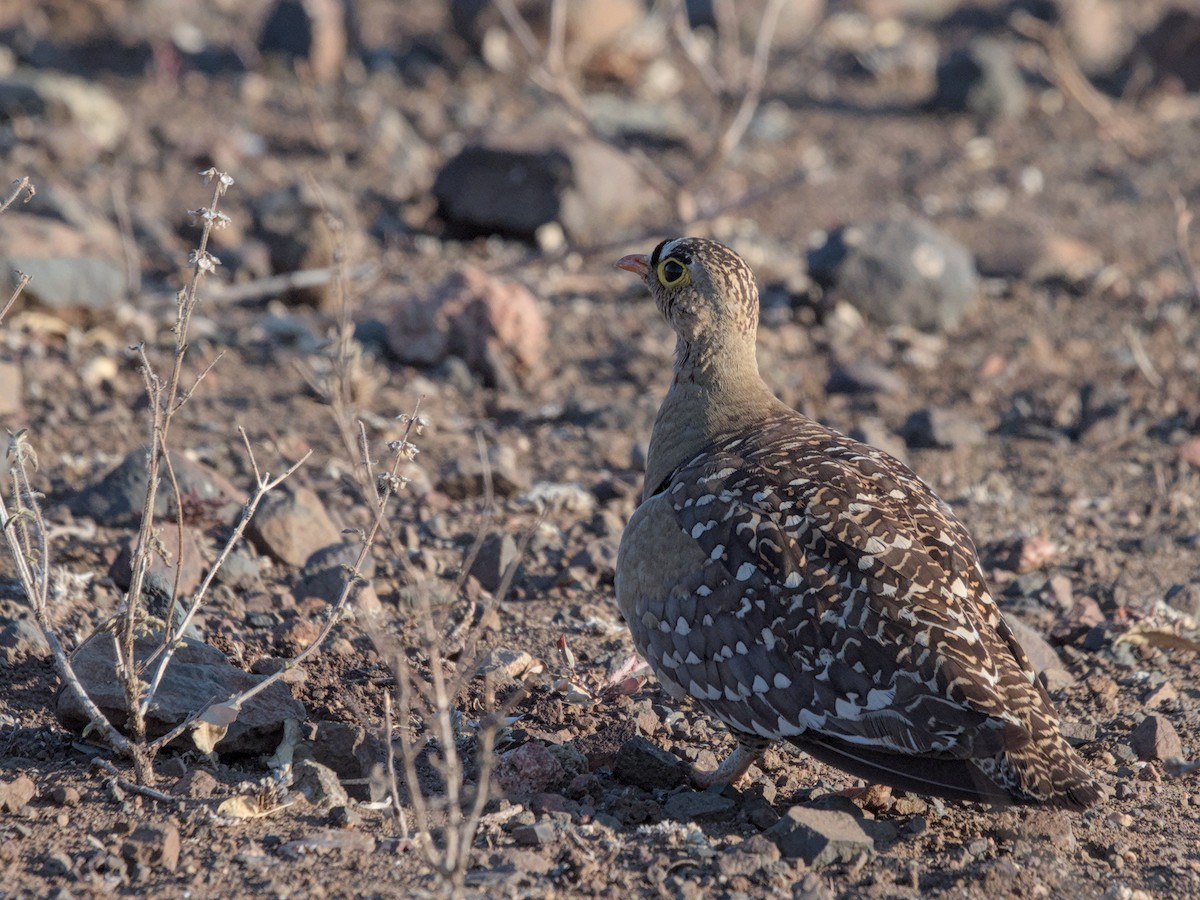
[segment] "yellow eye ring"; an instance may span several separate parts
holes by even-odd
[[[676,287],[686,283],[689,277],[688,269],[676,258],[672,257],[662,260],[657,269],[657,275],[661,284],[666,287]]]

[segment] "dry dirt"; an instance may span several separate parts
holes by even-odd
[[[415,643],[421,591],[454,617],[485,592],[473,575],[455,595],[463,560],[477,533],[531,537],[513,585],[482,632],[485,647],[523,651],[542,664],[498,750],[544,745],[564,767],[529,796],[492,799],[471,856],[466,890],[489,896],[1200,897],[1200,779],[1185,766],[1200,750],[1200,658],[1195,641],[1200,592],[1200,304],[1180,262],[1173,195],[1200,206],[1199,98],[1164,86],[1121,101],[1107,126],[1036,75],[1028,113],[982,125],[966,115],[923,112],[932,74],[895,48],[947,49],[975,30],[999,32],[1013,4],[977,3],[933,21],[895,19],[904,36],[883,49],[845,50],[852,18],[776,52],[763,94],[770,113],[698,192],[710,204],[776,185],[695,229],[727,240],[754,261],[773,298],[759,334],[763,374],[787,401],[829,425],[887,441],[950,502],[972,531],[1006,613],[1056,640],[1052,695],[1113,798],[1083,815],[867,795],[863,817],[882,824],[874,848],[823,868],[779,857],[760,833],[799,802],[843,809],[854,780],[791,752],[771,753],[745,785],[704,806],[679,787],[631,784],[613,773],[618,748],[636,733],[688,762],[730,749],[726,732],[686,706],[675,710],[652,679],[591,701],[561,688],[563,680],[600,685],[633,651],[611,595],[614,546],[640,488],[639,460],[671,368],[671,336],[644,295],[611,261],[680,231],[671,209],[652,202],[640,233],[608,234],[606,246],[544,256],[513,238],[457,239],[439,220],[430,193],[433,171],[479,133],[545,115],[555,105],[522,74],[489,69],[447,30],[438,4],[358,3],[370,60],[325,84],[307,84],[288,67],[249,59],[264,3],[61,3],[5,12],[14,61],[24,71],[69,70],[104,88],[129,118],[120,142],[100,150],[69,121],[35,117],[4,123],[3,178],[31,175],[43,199],[79,211],[67,228],[126,221],[113,261],[142,273],[130,302],[90,311],[21,302],[3,325],[3,359],[18,364],[24,385],[4,424],[30,429],[58,565],[68,572],[53,613],[70,646],[115,609],[120,593],[107,573],[129,528],[94,527],[66,509],[71,493],[98,480],[148,434],[145,393],[128,345],[145,341],[156,363],[166,364],[173,304],[197,230],[184,213],[209,198],[195,173],[214,164],[237,179],[225,206],[234,224],[214,239],[224,285],[266,275],[263,198],[294,184],[320,196],[345,219],[351,260],[378,264],[351,292],[363,356],[357,396],[377,456],[419,398],[428,423],[409,490],[393,510],[372,578],[387,639]],[[268,776],[264,761],[168,750],[158,759],[157,800],[118,784],[92,761],[108,751],[56,722],[54,665],[33,646],[17,646],[0,675],[0,781],[30,777],[37,796],[0,818],[0,896],[370,896],[438,893],[441,884],[386,811],[354,803],[332,812],[303,800],[261,819],[223,820],[213,809]],[[305,375],[327,365],[334,306],[281,296],[228,298],[214,285],[193,326],[188,371],[217,362],[180,415],[171,443],[247,490],[252,478],[236,427],[244,426],[263,466],[275,472],[311,448],[295,482],[314,491],[339,527],[361,527],[367,518],[350,474],[355,462]],[[1070,238],[1100,262],[1079,273],[1028,266],[983,282],[982,298],[953,333],[931,337],[857,321],[804,282],[802,260],[813,233],[901,210],[920,213],[982,255],[1032,237],[1038,250]],[[536,297],[550,336],[536,372],[491,386],[459,361],[414,368],[386,354],[375,323],[468,263],[524,283]],[[201,614],[203,634],[242,666],[286,653],[325,607],[293,595],[298,571],[249,551],[256,578],[218,587]],[[292,689],[313,722],[347,722],[380,741],[390,675],[360,618],[346,621]],[[484,498],[448,492],[447,472],[476,458],[479,436],[518,484],[483,521]],[[985,430],[985,440],[908,449],[900,435],[911,413],[932,407]],[[662,118],[700,132],[713,129],[713,104],[688,77],[678,94],[660,100]],[[830,373],[847,362],[872,363],[893,377],[892,389],[829,392]],[[1130,737],[1147,714],[1173,727],[1182,744],[1169,760]],[[646,139],[640,149],[653,164],[678,173],[695,167],[686,143]],[[400,111],[414,127],[420,153],[377,144],[385,111]],[[131,839],[140,827],[181,836],[177,866],[165,865]],[[523,494],[540,484],[578,487],[542,518]],[[585,78],[584,91],[631,96],[623,71]],[[210,561],[229,524],[206,522],[202,550]],[[479,682],[459,702],[468,720],[480,715]],[[907,5],[829,3],[835,15]],[[1148,28],[1166,6],[1144,3],[1137,24]],[[1041,59],[1033,43],[1017,44],[1029,72]],[[13,229],[30,213],[16,205],[1,218]],[[3,595],[21,600],[6,558]],[[576,660],[572,676],[557,646],[564,637]],[[209,50],[185,53],[199,33]]]

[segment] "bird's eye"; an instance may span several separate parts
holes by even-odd
[[[674,287],[683,284],[689,275],[685,266],[677,259],[672,257],[665,260],[659,264],[657,272],[660,283],[667,287]]]

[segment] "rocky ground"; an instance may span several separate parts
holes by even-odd
[[[7,556],[1,578],[0,896],[367,896],[441,892],[444,882],[386,805],[386,703],[400,653],[418,680],[431,677],[427,622],[468,635],[443,647],[468,683],[451,704],[468,797],[475,795],[488,684],[508,706],[482,820],[465,865],[466,891],[483,895],[1200,897],[1200,631],[1200,293],[1184,259],[1186,212],[1200,204],[1198,18],[1160,1],[839,0],[785,4],[756,110],[731,152],[712,153],[745,92],[763,3],[745,2],[713,54],[713,4],[690,3],[697,27],[676,31],[639,3],[569,3],[564,53],[534,62],[492,5],[358,1],[345,23],[338,3],[72,1],[14,2],[0,8],[0,175],[32,178],[38,194],[0,214],[0,265],[35,276],[0,328],[0,410],[8,430],[27,429],[51,537],[52,621],[72,649],[115,611],[127,582],[150,420],[134,345],[167,372],[178,291],[211,189],[196,174],[213,166],[236,179],[221,206],[231,221],[209,248],[221,259],[191,322],[185,384],[212,364],[170,433],[186,509],[183,539],[162,521],[174,569],[160,563],[149,595],[192,594],[218,554],[254,481],[240,426],[262,470],[277,474],[310,450],[308,461],[266,503],[204,597],[193,648],[163,700],[165,722],[274,671],[317,636],[371,514],[335,412],[349,409],[381,462],[417,404],[426,425],[350,616],[210,753],[175,745],[159,755],[152,793],[73,716]],[[761,369],[783,398],[811,416],[897,453],[949,500],[976,537],[987,573],[1086,759],[1113,793],[1084,815],[948,803],[872,788],[781,748],[725,792],[692,791],[682,765],[712,763],[732,746],[726,732],[629,667],[633,647],[612,599],[615,546],[637,499],[650,424],[670,371],[672,340],[641,288],[611,262],[685,231],[724,239],[753,263],[762,287]],[[98,699],[121,706],[96,640],[75,657]],[[424,795],[443,796],[436,739],[417,763]],[[432,734],[420,705],[397,724],[397,744]],[[539,48],[551,27],[533,3],[523,5]],[[433,809],[431,846],[445,848],[453,824]]]

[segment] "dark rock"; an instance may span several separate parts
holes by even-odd
[[[778,861],[781,856],[779,847],[768,838],[760,834],[749,837],[730,851],[719,853],[714,861],[718,874],[728,879],[737,876],[749,878],[766,866]]]
[[[682,821],[701,821],[720,817],[732,811],[736,805],[734,800],[721,794],[710,791],[685,791],[669,796],[664,805],[664,812],[668,817]]]
[[[42,872],[47,876],[53,878],[64,878],[74,875],[75,864],[71,856],[62,851],[54,851],[47,854],[44,860]],[[58,900],[67,900],[71,894],[58,893]]]
[[[901,217],[861,226],[846,226],[831,233],[824,244],[808,252],[809,274],[821,285],[834,291],[834,296],[851,304],[867,317],[882,325],[908,325],[920,330],[936,331],[954,329],[977,298],[978,282],[971,255],[965,247],[920,218]]]
[[[357,725],[333,721],[319,721],[316,727],[316,732],[310,744],[305,745],[299,753],[309,752],[316,761],[333,770],[346,785],[347,792],[356,800],[370,800],[368,780],[375,766],[385,761],[387,756],[386,746],[376,735]]]
[[[571,163],[565,153],[557,149],[535,152],[523,152],[473,145],[466,148],[448,162],[435,179],[433,191],[447,220],[479,233],[502,233],[532,239],[539,228],[558,219],[561,213],[562,194],[569,189],[572,181]]]
[[[552,843],[555,839],[555,832],[553,826],[548,822],[540,822],[535,824],[519,826],[512,831],[511,835],[515,843],[520,846],[544,846]]]
[[[1196,582],[1174,585],[1166,594],[1165,601],[1168,606],[1196,619],[1200,619],[1200,583]]]
[[[1071,608],[1051,629],[1049,637],[1053,642],[1061,645],[1077,643],[1095,628],[1103,628],[1106,619],[1097,602],[1089,596],[1081,596]]]
[[[9,600],[0,600],[0,658],[10,665],[31,656],[41,658],[49,656],[50,648],[30,609],[24,604],[19,604]]]
[[[965,47],[953,51],[937,65],[937,88],[928,105],[933,110],[957,112],[966,111],[983,120],[1019,117],[1029,104],[1024,80],[1010,48],[1004,44],[989,38],[978,38]]]
[[[1183,750],[1181,740],[1170,720],[1161,715],[1151,714],[1142,719],[1130,734],[1129,743],[1140,760],[1154,760],[1183,759]]]
[[[685,783],[688,777],[686,768],[678,758],[639,735],[631,738],[622,745],[613,764],[614,775],[621,781],[650,791],[673,788]]]
[[[56,805],[64,807],[73,807],[78,805],[82,799],[79,791],[72,786],[66,785],[58,785],[51,791],[51,798]]]
[[[96,483],[84,488],[69,498],[68,506],[75,515],[88,517],[105,526],[124,527],[135,525],[139,522],[145,501],[147,481],[145,448],[132,450],[117,467]],[[240,511],[244,494],[221,474],[176,452],[171,452],[170,459],[185,506],[185,518],[198,522],[212,522],[231,523]],[[162,485],[156,495],[155,518],[166,518],[172,513],[174,505],[173,491]]]
[[[619,540],[615,538],[599,538],[590,541],[571,558],[569,565],[610,577],[615,574],[616,559]]]
[[[302,758],[293,763],[293,790],[303,794],[311,805],[320,809],[331,809],[338,806],[345,806],[349,804],[349,797],[336,772],[331,768],[312,759]]]
[[[194,799],[206,799],[212,796],[219,786],[217,779],[207,770],[200,768],[191,768],[176,783],[171,790],[173,794]]]
[[[1169,85],[1176,85],[1190,92],[1200,91],[1200,13],[1193,9],[1175,8],[1167,11],[1154,28],[1140,38],[1131,53],[1129,62],[1131,67],[1145,67],[1150,74],[1150,87],[1159,88]]]
[[[362,825],[364,819],[359,811],[353,806],[338,805],[330,809],[328,818],[331,825],[341,828],[356,828]]]
[[[989,219],[968,230],[967,243],[974,255],[977,271],[987,277],[1010,278],[1025,278],[1035,282],[1051,282],[1069,285],[1082,285],[1099,271],[1103,264],[1103,258],[1095,248],[1080,240],[1064,235],[1046,235],[1022,222],[997,222]]]
[[[519,556],[517,544],[510,534],[489,534],[484,540],[470,568],[470,573],[486,591],[493,592],[499,588],[507,569]]]
[[[196,529],[185,526],[181,538],[176,523],[163,523],[159,526],[161,545],[171,557],[170,563],[157,552],[153,552],[143,582],[143,599],[149,612],[160,619],[166,620],[172,597],[176,597],[173,624],[178,624],[190,600],[190,595],[199,585],[204,575],[203,536]],[[121,590],[129,590],[132,574],[132,559],[136,537],[123,541],[119,554],[109,570],[109,576]],[[202,639],[200,632],[193,624],[188,631],[191,638]]]
[[[562,765],[541,743],[530,741],[513,750],[499,755],[493,774],[493,782],[510,798],[527,798],[535,794],[543,793],[563,779],[565,774]]]
[[[930,448],[949,449],[982,445],[986,440],[986,432],[979,423],[963,417],[951,410],[939,407],[932,407],[912,412],[900,430],[909,448]]]
[[[121,846],[121,854],[130,864],[148,867],[160,867],[170,872],[174,872],[178,866],[181,844],[178,828],[172,824],[152,825],[140,825]]]
[[[235,547],[226,557],[213,578],[216,582],[242,592],[246,592],[261,587],[261,578],[258,561],[253,552],[241,547]]]
[[[302,567],[315,554],[333,545],[343,545],[343,535],[333,523],[317,495],[307,487],[283,485],[264,498],[247,527],[246,538],[261,552],[289,566]]]
[[[438,489],[455,500],[462,500],[483,495],[485,482],[484,467],[476,455],[469,454],[451,460],[443,469],[438,484]],[[529,473],[520,463],[514,449],[509,446],[489,447],[487,468],[494,494],[499,497],[509,497],[527,490],[531,482]]]
[[[265,56],[278,55],[288,60],[303,59],[316,82],[327,82],[339,73],[344,62],[347,44],[344,10],[344,5],[335,0],[278,0],[268,14],[259,38],[258,48]]]
[[[221,651],[209,645],[185,638],[169,665],[146,717],[147,735],[152,739],[164,734],[214,701],[219,702],[264,680],[232,665]],[[237,754],[272,753],[282,737],[285,719],[303,721],[307,715],[302,704],[293,698],[287,685],[278,681],[245,703],[216,748],[219,753]],[[115,675],[116,659],[113,635],[106,631],[93,634],[72,655],[72,662],[80,682],[100,711],[117,727],[124,730],[127,716],[124,693]],[[65,727],[80,733],[89,725],[88,715],[69,689],[59,687],[56,714]],[[134,658],[144,662],[161,644],[161,635],[150,633],[137,639]]]
[[[531,138],[523,142],[536,146],[520,149],[470,145],[449,161],[437,176],[433,187],[443,218],[471,234],[501,233],[532,240],[542,227],[557,221],[572,240],[588,244],[610,239],[637,225],[645,209],[643,179],[633,163],[623,154],[600,141],[550,138],[543,140]]]
[[[638,728],[635,718],[631,717],[605,721],[597,731],[574,740],[575,747],[585,756],[589,768],[593,770],[603,767],[613,767],[624,744],[637,734]]]
[[[782,819],[764,834],[776,843],[784,857],[802,859],[810,866],[817,867],[837,863],[850,863],[861,853],[874,857],[874,842],[863,828],[860,820],[845,812],[796,806],[790,808]]]
[[[353,566],[361,550],[361,545],[357,540],[328,545],[313,552],[305,563],[293,592],[297,601],[314,598],[329,604],[336,602],[343,592]],[[374,559],[369,553],[363,561],[360,574],[364,580],[356,583],[351,595],[356,605],[360,606],[362,593],[369,590],[373,595],[373,587],[368,583],[374,572]]]

